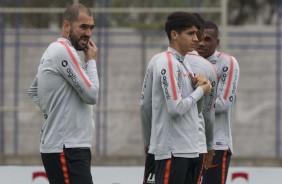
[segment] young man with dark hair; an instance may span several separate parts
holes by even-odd
[[[42,159],[50,184],[64,184],[68,183],[75,184],[92,184],[91,167],[91,155],[90,148],[94,131],[93,110],[93,105],[97,102],[98,98],[99,83],[96,66],[96,60],[97,48],[91,38],[94,26],[94,20],[91,11],[86,7],[80,4],[73,4],[66,9],[63,15],[63,22],[61,36],[58,40],[50,44],[41,59],[37,74],[29,90],[29,95],[39,107],[46,120],[43,125],[41,132],[40,149]],[[80,59],[77,51],[84,51],[84,61]]]
[[[202,98],[204,94],[208,94],[211,88],[211,85],[208,79],[202,75],[193,76],[193,72],[188,64],[184,61],[186,53],[193,50],[198,40],[196,34],[200,27],[197,18],[192,14],[184,12],[174,12],[168,16],[165,24],[165,28],[169,41],[169,46],[167,50],[153,56],[148,66],[144,79],[141,98],[141,114],[143,137],[145,148],[149,153],[154,155],[155,163],[155,184],[192,184],[194,169],[199,153],[198,143],[199,131],[199,121],[198,116],[197,101]]]
[[[234,57],[216,50],[217,46],[218,46],[220,41],[218,37],[218,29],[217,25],[212,22],[206,21],[204,29],[204,36],[203,41],[200,42],[197,50],[200,55],[204,57],[213,64],[216,68],[218,73],[219,79],[217,89],[217,93],[215,107],[214,139],[214,143],[215,155],[212,164],[209,169],[203,171],[203,184],[221,184],[225,183],[228,172],[231,156],[233,152],[232,138],[231,129],[231,123],[236,100],[236,93],[239,77],[239,66],[237,61]]]

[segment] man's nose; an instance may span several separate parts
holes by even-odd
[[[89,37],[92,35],[92,29],[89,28],[85,30],[85,35]]]
[[[197,44],[202,47],[205,45],[204,41],[201,41]]]
[[[193,41],[198,42],[198,38],[196,34],[194,34]]]

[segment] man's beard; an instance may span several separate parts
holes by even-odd
[[[72,30],[70,30],[70,34],[69,35],[70,41],[75,49],[78,51],[82,51],[86,48],[87,44],[84,45],[86,46],[83,46],[79,45],[79,41],[84,37],[80,37],[79,39],[74,35]]]

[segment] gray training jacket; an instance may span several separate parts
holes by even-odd
[[[184,61],[184,56],[182,56],[173,49],[169,47],[167,51],[155,55],[151,60],[147,68],[143,84],[140,104],[143,137],[145,147],[149,147],[149,153],[154,154],[156,160],[168,159],[173,155],[179,157],[188,157],[186,158],[198,157],[199,151],[198,143],[199,131],[199,123],[197,106],[197,102],[204,94],[203,89],[200,87],[194,90],[187,70],[180,61]]]
[[[236,94],[239,78],[239,66],[237,61],[234,57],[227,54],[221,52],[215,51],[215,53],[206,59],[210,61],[216,68],[218,72],[219,78],[216,101],[215,110],[214,139],[214,146],[215,150],[226,150],[230,149],[233,154],[233,148],[231,128],[231,124],[235,107],[236,99]]]
[[[77,52],[68,40],[60,37],[56,42],[51,43],[43,55],[41,59],[37,74],[29,90],[29,95],[38,106],[44,115],[46,120],[43,125],[41,132],[40,148],[40,152],[45,153],[58,153],[63,151],[63,147],[69,148],[84,147],[91,147],[92,136],[94,132],[93,109],[92,105],[96,103],[98,99],[99,82],[96,67],[96,61],[92,60],[88,61],[86,66],[83,61],[81,61]]]
[[[210,150],[214,148],[213,143],[213,126],[215,122],[215,110],[214,105],[215,107],[216,92],[218,81],[218,75],[216,69],[209,61],[202,57],[195,51],[191,52],[189,52],[186,56],[185,62],[189,62],[188,63],[192,69],[195,74],[200,73],[204,74],[210,81],[211,85],[212,85],[211,92],[207,95],[205,95],[202,99],[198,101],[199,111],[199,117],[200,121],[199,128],[199,143],[200,153],[207,153],[207,150]]]

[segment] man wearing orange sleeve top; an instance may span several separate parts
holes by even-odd
[[[213,160],[212,164],[209,169],[203,171],[203,184],[220,184],[225,183],[233,150],[231,127],[232,118],[235,106],[236,98],[236,94],[239,77],[239,66],[237,61],[234,57],[216,50],[217,46],[218,46],[220,41],[218,37],[218,27],[212,22],[206,21],[204,28],[204,37],[203,41],[199,43],[199,45],[197,49],[198,53],[212,63],[216,68],[218,73],[219,79],[217,89],[217,93],[215,107],[214,139],[215,156]]]

